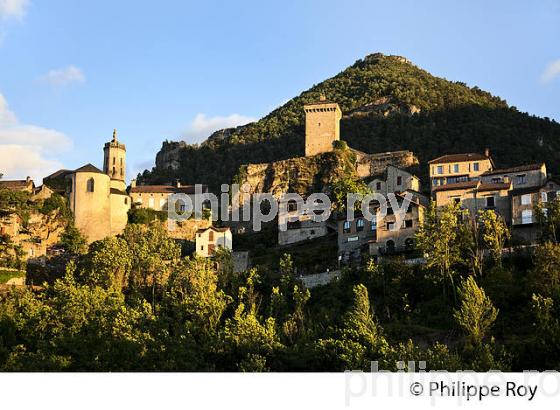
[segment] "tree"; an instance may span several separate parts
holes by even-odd
[[[130,285],[144,291],[151,290],[152,307],[155,309],[156,290],[164,283],[172,269],[173,265],[179,259],[181,250],[179,245],[172,239],[168,236],[167,232],[161,224],[155,223],[149,225],[131,224],[126,227],[122,235],[129,249],[131,256]]]
[[[87,240],[81,233],[74,225],[73,223],[69,223],[61,236],[60,240],[60,244],[65,250],[71,254],[76,255],[84,254],[87,250]]]
[[[335,371],[368,369],[371,361],[382,357],[388,346],[386,341],[381,335],[381,329],[375,321],[373,311],[370,305],[367,288],[360,284],[353,287],[353,307],[344,315],[342,329],[335,331],[333,337],[316,340],[315,349],[327,368]]]
[[[427,268],[435,268],[438,273],[438,279],[444,284],[444,295],[445,289],[446,280],[455,295],[454,272],[453,267],[462,261],[461,252],[463,245],[461,242],[460,229],[462,212],[458,204],[454,203],[438,209],[433,201],[430,206],[426,211],[423,222],[416,236],[417,246],[425,255]]]
[[[492,210],[487,210],[479,212],[479,220],[482,226],[482,237],[486,247],[490,250],[495,263],[499,266],[501,266],[502,256],[502,252],[506,241],[510,239],[510,233],[503,219]]]
[[[237,307],[232,319],[227,319],[225,324],[224,335],[225,347],[230,357],[231,362],[235,364],[238,370],[243,371],[264,371],[269,370],[270,361],[276,351],[282,348],[275,329],[276,327],[274,319],[269,317],[263,324],[257,318],[255,305],[246,307],[244,303],[240,303]]]
[[[529,277],[534,291],[544,296],[551,296],[560,291],[560,244],[548,242],[537,247],[534,254],[534,267],[530,272],[530,276]]]
[[[122,238],[114,237],[107,237],[105,239],[93,242],[90,246],[87,254],[80,258],[79,265],[76,271],[76,276],[80,282],[92,286],[99,286],[106,289],[113,288],[119,291],[128,286],[129,275],[132,263],[132,257],[127,244]]]
[[[543,239],[558,243],[560,231],[560,197],[558,197],[553,200],[545,203],[539,202],[535,207],[536,218],[542,229],[542,233]]]
[[[463,283],[459,291],[461,302],[460,308],[454,310],[454,317],[458,325],[466,332],[468,337],[473,345],[479,345],[487,334],[497,317],[498,311],[494,306],[489,297],[487,297],[483,289],[479,287],[473,277],[469,276]]]
[[[371,192],[367,185],[360,180],[356,180],[350,176],[347,176],[336,181],[331,187],[331,197],[333,208],[338,211],[342,212],[346,211],[347,199],[348,194],[356,194],[363,198]],[[358,200],[355,204],[356,210],[360,210],[360,203]]]

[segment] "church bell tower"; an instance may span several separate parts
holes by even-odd
[[[104,144],[104,163],[103,170],[111,179],[111,188],[119,189],[119,190],[124,191],[126,187],[125,182],[126,160],[126,149],[124,144],[118,142],[116,128],[113,132],[113,140]]]

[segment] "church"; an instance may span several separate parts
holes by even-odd
[[[126,190],[125,176],[126,164],[126,146],[117,140],[117,134],[115,129],[112,140],[104,145],[104,160],[103,171],[91,164],[87,164],[75,170],[66,173],[66,193],[69,205],[74,217],[75,225],[90,242],[121,233],[127,224],[128,212],[131,206],[131,200]]]

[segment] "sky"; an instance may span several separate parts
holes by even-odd
[[[560,121],[560,0],[526,1],[358,1],[284,1],[96,0],[0,0],[0,171],[6,180],[31,176],[38,181],[58,168],[75,169],[87,163],[102,167],[102,145],[111,139],[114,127],[127,149],[127,180],[152,165],[164,139],[200,142],[217,129],[243,124],[259,118],[306,89],[334,75],[372,52],[401,55],[432,74],[481,88],[499,96],[522,111]]]

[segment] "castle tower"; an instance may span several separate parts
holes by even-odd
[[[125,145],[117,141],[117,132],[115,128],[113,133],[113,137],[112,141],[108,142],[104,145],[104,159],[103,172],[110,176],[111,180],[111,187],[119,190],[124,191],[126,187],[125,182],[126,160],[126,150]]]
[[[322,95],[319,102],[308,104],[304,106],[305,114],[305,156],[311,156],[326,152],[333,151],[333,142],[340,139],[340,121],[342,113],[337,103],[330,102]]]

